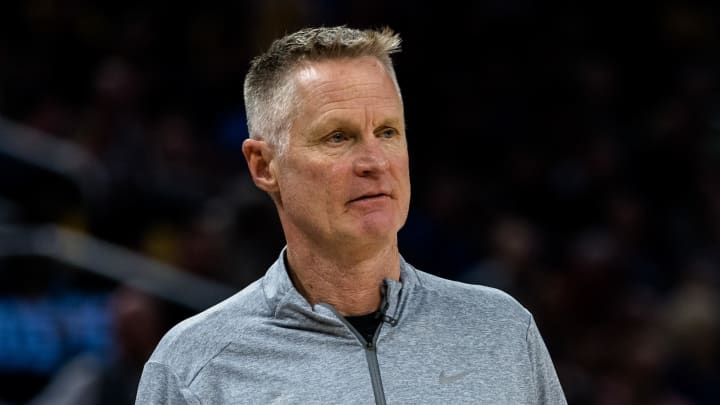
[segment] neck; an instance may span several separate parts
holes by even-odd
[[[322,249],[305,248],[288,244],[287,252],[288,272],[297,290],[313,305],[322,302],[331,304],[344,316],[364,315],[377,310],[382,300],[382,286],[384,279],[388,278],[396,280],[400,279],[400,258],[396,242],[378,251],[351,254],[346,252],[339,254],[318,254]]]

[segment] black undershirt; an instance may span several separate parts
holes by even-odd
[[[366,315],[356,316],[348,316],[344,318],[366,339],[367,342],[372,342],[375,333],[377,329],[381,322],[381,318],[379,315],[379,311],[377,311]]]

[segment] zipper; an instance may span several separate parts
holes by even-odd
[[[366,342],[364,338],[350,325],[356,335],[365,346],[366,359],[368,364],[376,405],[385,405],[386,403],[385,397],[377,356],[376,344],[379,333],[383,325],[382,321],[376,330],[371,342]]]
[[[373,336],[372,341],[368,342],[345,318],[330,305],[320,303],[325,307],[331,310],[349,329],[355,336],[364,348],[367,361],[376,405],[386,405],[386,401],[377,356],[377,340],[384,322],[380,323]]]

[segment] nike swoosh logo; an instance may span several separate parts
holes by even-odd
[[[444,371],[444,370],[440,372],[439,379],[439,383],[444,385],[445,384],[450,384],[455,382],[463,378],[472,372],[470,371],[465,371],[457,374],[451,375],[446,375]]]

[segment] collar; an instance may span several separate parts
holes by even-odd
[[[303,323],[312,320],[321,324],[337,326],[342,324],[329,304],[319,303],[313,306],[297,291],[292,283],[285,265],[284,258],[287,246],[281,252],[278,258],[270,267],[262,280],[262,288],[265,299],[275,319],[279,320],[288,319],[294,319]],[[400,281],[385,279],[381,287],[383,295],[380,310],[384,321],[394,326],[398,323],[402,315],[402,311],[408,298],[418,281],[415,269],[400,256]]]

